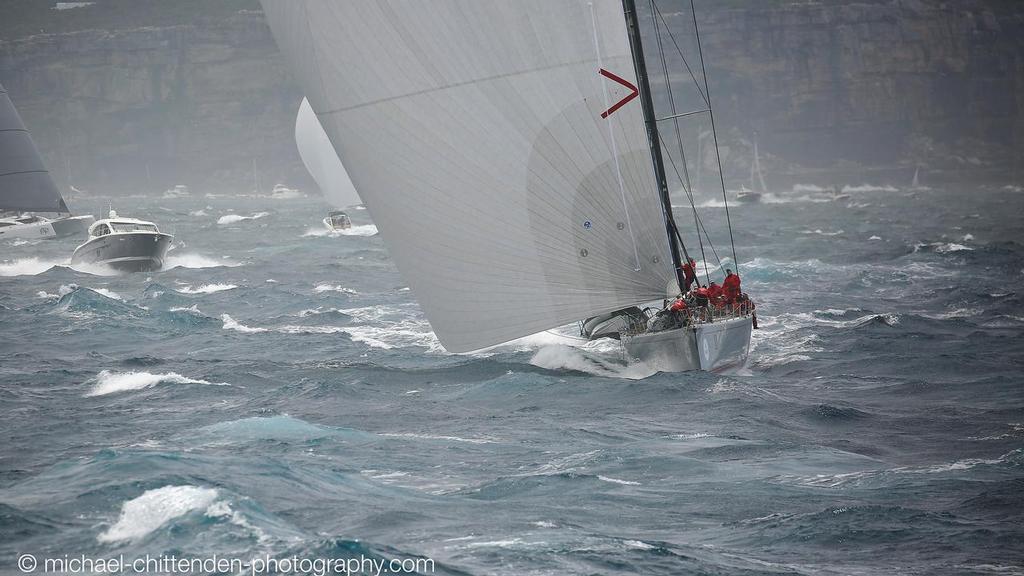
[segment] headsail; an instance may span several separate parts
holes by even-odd
[[[28,131],[25,127],[6,90],[0,85],[0,211],[25,212],[68,212],[67,207],[57,187],[44,164]]]
[[[663,215],[636,89],[636,77],[620,0],[470,0],[322,2],[299,0],[262,0],[273,33],[372,216],[397,265],[410,284],[441,342],[451,351],[466,351],[492,345],[593,315],[660,298],[673,273]]]
[[[326,200],[336,208],[343,208],[362,203],[345,169],[337,155],[331,142],[321,125],[307,99],[303,98],[296,118],[295,137],[298,150],[303,163],[318,185]]]

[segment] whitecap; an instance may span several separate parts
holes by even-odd
[[[115,292],[105,288],[90,288],[88,289],[107,298],[123,302],[125,302],[124,298]]]
[[[486,444],[495,443],[496,440],[489,438],[465,438],[456,436],[410,433],[378,433],[379,436],[385,437],[406,438],[432,440],[439,440],[460,442],[476,444]]]
[[[337,292],[352,295],[358,294],[355,290],[339,285],[333,285],[326,283],[320,283],[314,286],[314,293]]]
[[[175,290],[180,293],[193,295],[198,294],[210,294],[238,288],[238,286],[233,284],[207,284],[194,288],[187,286]]]
[[[192,269],[200,269],[216,267],[236,267],[242,265],[225,258],[219,260],[198,254],[178,254],[168,255],[163,269],[167,270],[178,267]]]
[[[131,372],[121,373],[102,370],[95,378],[95,383],[91,390],[84,396],[98,396],[153,387],[160,383],[183,384],[194,384],[224,386],[228,386],[228,383],[213,383],[203,380],[188,378],[174,372],[155,374],[147,372]]]
[[[640,485],[640,482],[619,479],[598,475],[598,479],[602,481],[617,484],[623,485],[636,486]]]
[[[229,315],[225,313],[220,316],[223,323],[223,329],[233,330],[244,333],[260,333],[269,331],[265,328],[259,327],[251,327],[243,325],[236,321]]]
[[[309,326],[287,325],[275,329],[275,331],[286,334],[331,334],[346,331],[346,328],[333,326]]]
[[[190,512],[207,508],[217,500],[220,493],[215,489],[186,485],[181,486],[168,486],[146,491],[140,496],[124,503],[118,521],[106,531],[97,536],[97,540],[105,543],[137,540],[151,533],[172,520],[185,515]]]
[[[35,257],[19,259],[0,263],[0,276],[10,277],[13,276],[32,276],[40,274],[47,271],[56,266],[65,264],[62,262],[51,260],[46,260]]]
[[[348,229],[338,231],[338,234],[346,236],[362,236],[366,237],[378,234],[378,230],[376,226],[372,224],[353,226]]]

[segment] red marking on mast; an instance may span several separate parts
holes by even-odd
[[[638,96],[639,92],[636,86],[624,79],[602,68],[598,71],[601,75],[631,90],[630,94],[626,96],[600,115],[602,118],[606,118],[633,99]]]

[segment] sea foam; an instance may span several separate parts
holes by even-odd
[[[103,370],[96,376],[94,386],[85,396],[99,396],[122,392],[149,388],[161,383],[182,384],[193,384],[227,386],[227,383],[214,383],[203,380],[188,378],[177,373],[173,372],[158,374],[154,374],[147,372],[130,372],[120,373]]]
[[[188,485],[165,487],[146,491],[140,496],[124,503],[118,521],[106,531],[97,536],[97,540],[104,543],[139,540],[172,520],[185,515],[193,511],[207,509],[217,500],[219,494],[216,489],[206,488]]]

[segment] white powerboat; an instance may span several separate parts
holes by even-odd
[[[115,211],[111,210],[108,218],[97,221],[89,228],[89,240],[76,248],[71,260],[71,264],[96,264],[108,266],[116,270],[130,272],[159,270],[163,266],[172,236],[159,231],[154,223],[138,219],[118,217]]]
[[[328,230],[337,231],[350,229],[352,225],[350,217],[343,211],[331,211],[327,217],[323,219],[323,223]]]
[[[289,188],[282,184],[276,184],[271,191],[271,198],[280,199],[293,199],[301,196],[299,190]]]

